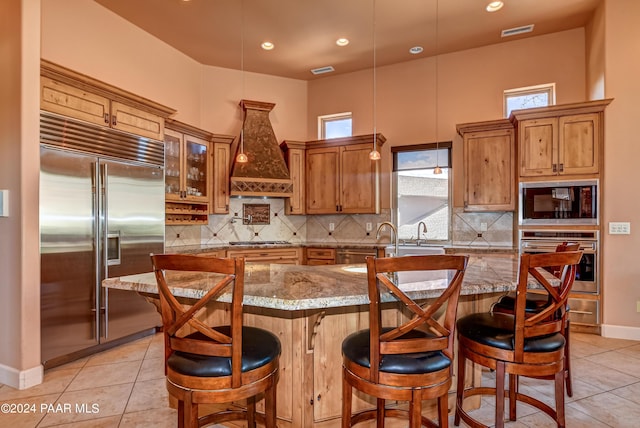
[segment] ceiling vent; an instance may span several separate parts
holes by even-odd
[[[328,73],[335,71],[335,69],[331,66],[324,66],[326,67],[315,68],[317,69],[312,69],[311,72],[315,75],[323,74]]]
[[[534,27],[534,23],[529,25],[523,26],[509,29],[503,30],[501,34],[501,37],[507,37],[525,33],[532,32]]]

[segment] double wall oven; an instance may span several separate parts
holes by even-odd
[[[521,253],[542,253],[555,251],[557,245],[563,242],[579,242],[583,256],[578,267],[575,280],[570,297],[570,317],[573,323],[595,326],[600,325],[600,247],[599,224],[600,200],[598,180],[594,179],[568,181],[526,182],[520,183],[519,212],[519,248]]]

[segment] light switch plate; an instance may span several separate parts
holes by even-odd
[[[630,222],[609,222],[609,234],[624,234],[629,235],[630,233]]]
[[[9,192],[8,190],[0,190],[0,217],[8,217],[9,215],[9,204],[8,200]]]

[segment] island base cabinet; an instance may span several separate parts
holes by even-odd
[[[267,329],[279,337],[282,347],[277,403],[278,426],[294,428],[303,427],[336,428],[341,426],[342,386],[342,366],[341,343],[349,334],[368,327],[368,306],[362,306],[293,312],[255,308],[245,308],[245,324]],[[458,311],[459,316],[481,311],[488,311],[491,303],[497,299],[498,295],[475,295],[471,296],[461,296]],[[353,398],[353,411],[375,407],[375,399],[357,392]],[[468,362],[466,386],[479,385],[481,381],[481,369]],[[457,367],[454,362],[454,374],[449,395],[449,409],[455,409],[455,390],[457,375]],[[396,309],[384,309],[383,314],[386,323],[397,325],[399,321]],[[424,415],[435,416],[435,400],[423,402]],[[480,397],[473,397],[465,401],[465,407],[472,409],[480,407]],[[407,421],[388,419],[386,427],[405,427]],[[406,408],[407,403],[388,403]],[[264,409],[262,400],[256,407],[260,410]]]

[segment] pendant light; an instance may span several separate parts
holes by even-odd
[[[245,82],[244,81],[245,78],[244,73],[244,8],[243,10],[244,1],[241,1],[241,66],[241,77],[242,81],[241,85],[242,99],[244,99]],[[239,152],[236,158],[236,162],[241,163],[248,163],[248,158],[244,151],[244,126],[246,113],[243,105],[242,109],[243,113],[242,118],[242,122],[240,136]]]
[[[381,157],[380,153],[377,149],[376,144],[377,138],[376,115],[376,38],[375,29],[376,25],[375,4],[375,0],[373,0],[373,17],[372,21],[373,33],[373,112],[372,116],[373,120],[373,135],[372,150],[369,154],[369,158],[372,160],[379,160]]]
[[[439,153],[438,118],[438,58],[439,54],[438,37],[438,0],[436,0],[435,27],[435,94],[435,126],[436,148],[436,166],[433,171],[433,174],[439,175],[443,172],[439,164]]]

